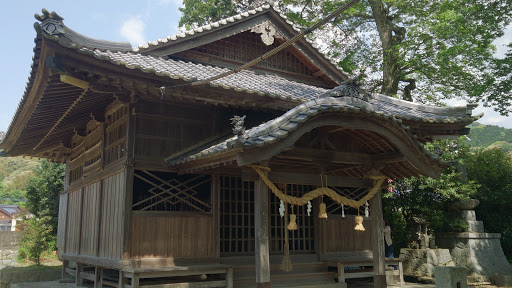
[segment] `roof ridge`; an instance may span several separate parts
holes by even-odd
[[[263,4],[254,8],[220,20],[198,27],[188,30],[180,32],[176,34],[141,44],[134,48],[134,51],[139,51],[170,41],[174,41],[189,36],[206,31],[223,26],[236,21],[244,19],[250,16],[258,14],[271,8],[276,12],[284,19],[286,19],[285,15],[281,13],[277,7],[269,4],[270,3],[263,3]],[[288,22],[293,25],[291,22],[287,21]]]

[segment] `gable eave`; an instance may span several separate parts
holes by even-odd
[[[291,22],[287,20],[285,15],[280,14],[277,10],[269,5],[265,5],[255,9],[198,28],[141,45],[133,50],[144,55],[151,55],[157,57],[164,57],[188,50],[232,36],[251,29],[267,21],[273,24],[285,39],[290,39],[300,32]],[[325,75],[338,85],[349,78],[339,67],[318,50],[310,40],[302,38],[291,46],[300,53],[321,71]]]

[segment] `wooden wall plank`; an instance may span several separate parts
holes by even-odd
[[[76,212],[80,210],[80,202],[81,188],[68,194],[68,201],[69,201],[67,213],[67,223],[65,239],[66,239],[65,252],[66,253],[78,254],[79,250],[80,224],[80,215]]]
[[[322,234],[321,236],[322,246],[321,244],[322,254],[330,253],[357,251],[372,251],[372,230],[370,229],[372,220],[365,218],[363,224],[367,230],[363,232],[354,230],[355,224],[354,216],[348,216],[344,218],[339,217],[337,218],[331,217],[327,219],[320,221]]]
[[[101,186],[100,182],[98,182],[84,187],[83,192],[83,207],[81,223],[82,226],[80,239],[81,245],[80,250],[80,254],[84,255],[95,256],[97,248],[97,241],[98,236],[97,232],[97,228],[99,224],[98,210],[101,208],[97,205]]]
[[[66,239],[66,225],[67,213],[68,199],[68,195],[66,192],[65,194],[61,194],[59,197],[59,212],[58,219],[57,240],[57,245],[59,252],[63,252],[65,247]]]
[[[213,238],[213,215],[187,216],[181,216],[175,215],[171,217],[157,216],[142,216],[134,215],[132,218],[132,233],[130,238],[132,243],[130,251],[132,258],[141,258],[152,257],[173,258],[214,257],[215,255],[213,247],[214,243]]]
[[[100,242],[98,250],[98,256],[104,258],[117,259],[121,258],[122,245],[121,241],[122,233],[122,219],[121,215],[122,211],[122,205],[124,205],[124,188],[125,174],[123,170],[121,172],[103,180],[102,185],[101,216],[98,218],[101,219],[100,226]]]

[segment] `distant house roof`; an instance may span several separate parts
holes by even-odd
[[[0,210],[4,211],[4,212],[12,217],[13,216],[17,213],[21,212],[23,210],[18,206],[20,205],[12,204],[3,204],[1,205],[0,206]]]

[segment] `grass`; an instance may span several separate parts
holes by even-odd
[[[57,256],[50,252],[44,252],[40,259],[40,265],[36,265],[35,262],[28,260],[18,260],[16,264],[12,265],[14,267],[6,269],[16,269],[21,271],[26,270],[56,270],[61,269],[62,263]]]

